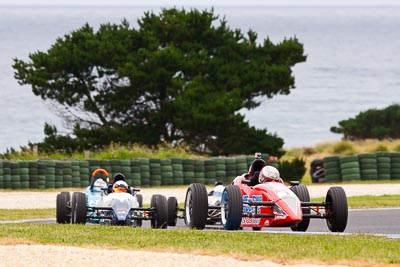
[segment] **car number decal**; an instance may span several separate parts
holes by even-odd
[[[260,218],[255,218],[243,217],[242,220],[241,224],[247,225],[251,225],[255,224],[256,225],[260,224]]]

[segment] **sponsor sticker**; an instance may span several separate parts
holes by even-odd
[[[252,224],[256,225],[260,224],[260,218],[253,218],[243,217],[242,220],[241,224],[248,225],[254,225]]]
[[[252,202],[256,201],[257,202],[261,202],[262,200],[262,195],[254,195],[250,197],[247,195],[243,195],[243,202]]]

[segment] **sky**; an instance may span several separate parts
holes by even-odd
[[[144,1],[130,0],[1,0],[0,5],[128,5],[147,6],[151,5],[164,6],[168,5],[181,6],[200,6],[239,5],[251,6],[254,5],[289,5],[298,6],[319,5],[323,6],[334,5],[399,5],[400,1],[396,0],[213,0],[148,0]]]

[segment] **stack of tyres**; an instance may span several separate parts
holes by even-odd
[[[46,172],[45,177],[46,175],[46,181],[45,186],[48,190],[49,189],[55,188],[55,184],[56,180],[55,175],[56,177],[56,166],[55,168],[56,162],[52,160],[44,160],[46,161],[42,161],[46,164]]]
[[[36,161],[30,161],[28,162],[29,166],[29,172],[28,176],[29,184],[29,188],[34,188],[34,189],[38,188],[38,162]]]
[[[246,163],[248,167],[250,167],[252,162],[253,162],[255,158],[254,155],[249,155],[245,156],[246,158]]]
[[[377,180],[378,178],[377,162],[377,158],[375,153],[364,153],[366,154],[362,154],[358,155],[359,161],[360,166],[361,180]]]
[[[243,157],[237,157],[236,160],[236,173],[235,177],[239,175],[241,175],[248,172],[249,165],[247,165],[247,161],[245,156],[241,156]]]
[[[14,189],[20,189],[21,183],[19,171],[19,162],[18,162],[12,161],[14,162],[10,162],[11,178],[11,188]]]
[[[38,174],[38,189],[45,189],[46,187],[46,165],[44,161],[39,160],[37,164]]]
[[[105,166],[101,165],[101,168],[106,169],[109,173],[111,180],[116,173],[120,173],[122,172],[121,169],[120,161],[116,159],[114,159],[109,161],[110,167],[108,170]],[[100,162],[102,163],[105,161],[103,160]],[[129,181],[128,182],[129,184]]]
[[[55,164],[55,188],[62,188],[64,186],[63,177],[63,173],[64,165],[62,161],[56,161]]]
[[[161,171],[162,185],[173,185],[174,181],[173,176],[173,171],[171,159],[166,158],[160,160],[161,166]]]
[[[141,158],[139,159],[140,165],[140,170],[141,182],[141,186],[148,187],[150,186],[150,163],[149,159],[145,158]]]
[[[131,173],[132,173],[131,168],[131,160],[119,160],[119,165],[120,167],[119,172],[125,175],[126,180],[129,185],[132,185],[133,183],[133,181]]]
[[[3,165],[3,161],[0,161],[0,189],[3,189],[4,187],[3,180],[4,180],[3,176],[4,178]]]
[[[171,162],[172,166],[174,185],[183,185],[184,183],[183,167],[181,158],[171,158]]]
[[[80,162],[76,160],[72,160],[74,161],[71,161],[71,185],[76,188],[81,186],[80,169]]]
[[[109,176],[110,180],[115,173],[113,173],[112,166],[112,161],[110,160],[100,160],[99,163],[99,168],[105,169],[109,174],[110,178]],[[104,179],[104,173],[102,173],[100,172],[98,177]],[[118,162],[117,161],[116,166],[118,166]],[[92,170],[91,175],[93,172]]]
[[[194,162],[195,180],[196,184],[197,183],[205,184],[206,180],[205,171],[205,161],[202,159],[196,159]]]
[[[89,173],[91,174],[97,169],[101,168],[101,162],[100,160],[92,159],[88,159],[89,167]],[[104,177],[100,177],[101,174],[102,176],[102,173],[99,173],[99,177],[99,178],[103,178]],[[111,170],[109,169],[106,170],[109,172],[111,172]]]
[[[160,159],[152,158],[150,160],[149,158],[150,170],[150,186],[152,187],[157,186],[161,186],[162,184],[161,168],[161,164]]]
[[[230,184],[235,177],[237,176],[236,165],[236,160],[234,157],[230,157],[225,159],[226,175],[224,182],[224,184]]]
[[[225,159],[223,158],[214,158],[216,169],[216,181],[219,182],[224,182],[226,178],[226,172]]]
[[[400,180],[400,153],[398,152],[395,152],[391,153],[391,180]]]
[[[90,182],[91,174],[90,170],[89,161],[85,160],[83,160],[79,162],[80,172],[80,187],[84,187],[88,186]]]
[[[377,159],[378,179],[379,180],[390,180],[391,178],[391,153],[389,152],[378,152],[376,153]]]
[[[324,158],[323,159],[323,165],[325,176],[325,181],[328,182],[336,182],[341,181],[341,175],[340,160],[339,156],[329,156]]]
[[[63,164],[63,187],[69,188],[72,187],[72,167],[70,159],[62,162]]]
[[[208,184],[214,184],[216,180],[215,181],[216,175],[216,168],[215,161],[211,159],[207,159],[204,164],[205,166],[205,183]]]
[[[195,176],[194,167],[194,160],[185,158],[186,159],[182,159],[183,171],[184,180],[184,184],[188,185],[194,182],[194,174]]]
[[[19,164],[19,168],[20,184],[19,188],[22,189],[29,189],[30,185],[29,184],[29,161],[20,161]]]
[[[342,181],[357,181],[361,180],[360,166],[359,163],[358,157],[357,155],[354,155],[350,156],[345,156],[340,158],[340,162],[341,174]]]
[[[11,181],[11,175],[10,162],[8,161],[4,161],[3,164],[3,188],[6,189],[10,189],[12,188]]]
[[[132,181],[131,186],[135,187],[137,188],[141,186],[141,177],[140,160],[138,159],[134,159],[132,160],[131,161],[131,173]]]

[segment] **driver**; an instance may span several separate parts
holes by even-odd
[[[283,183],[283,181],[280,177],[279,171],[275,167],[271,166],[265,166],[259,171],[255,171],[251,177],[247,179],[246,175],[242,181],[243,184],[246,184],[250,186],[255,186],[255,185],[267,182],[278,182]]]
[[[129,188],[128,184],[124,181],[122,180],[120,180],[118,181],[113,184],[112,191],[114,193],[127,193],[129,192]]]
[[[124,181],[126,183],[125,175],[121,173],[117,173],[113,176],[112,183],[108,185],[108,193],[111,193],[113,189],[114,184],[119,181]]]
[[[283,183],[283,181],[281,177],[280,179],[280,174],[277,168],[276,168],[272,166],[265,166],[260,172],[258,177],[258,181],[261,185],[261,183],[272,182],[276,182]]]

